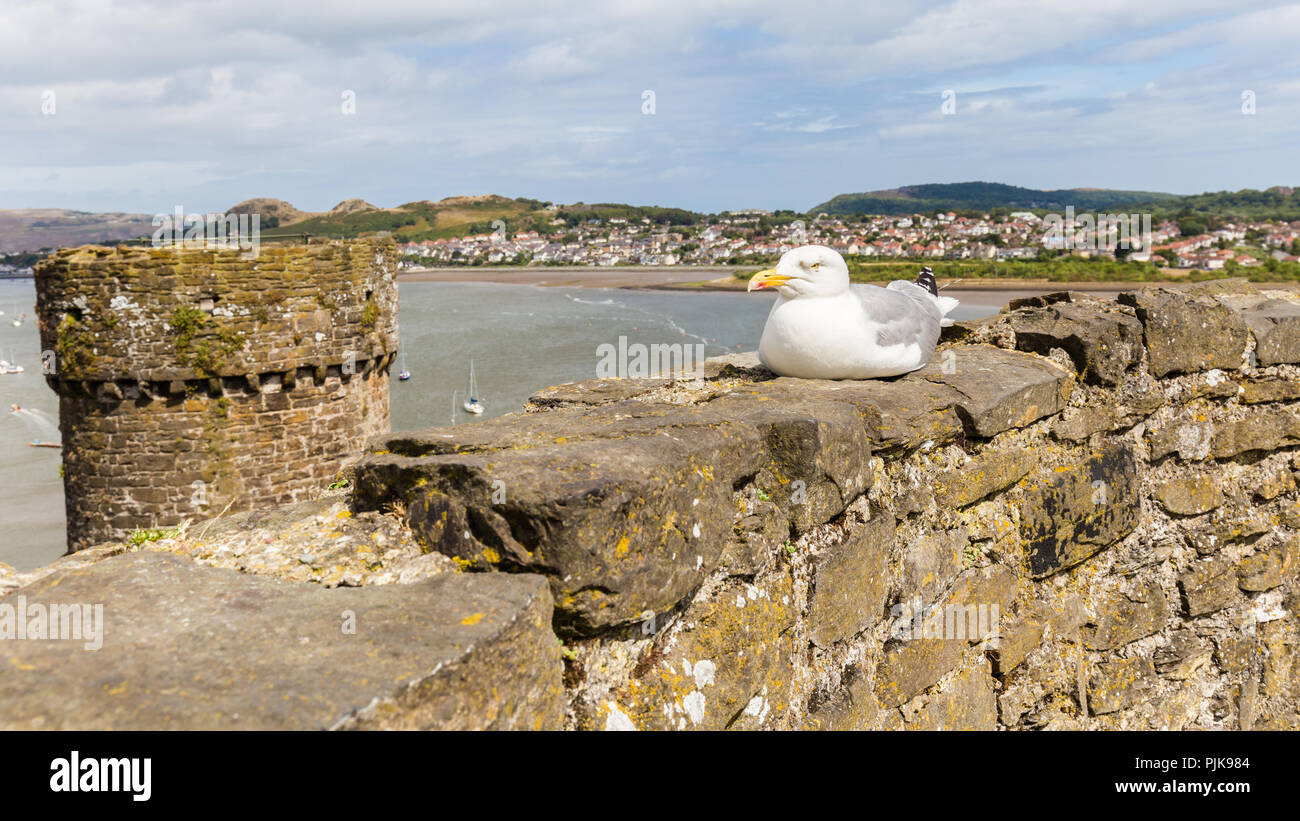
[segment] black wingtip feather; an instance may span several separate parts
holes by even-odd
[[[927,266],[922,269],[916,280],[916,284],[928,290],[932,296],[937,297],[938,290],[936,281],[931,269]]]

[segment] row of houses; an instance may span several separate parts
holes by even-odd
[[[552,220],[553,234],[533,231],[490,233],[401,244],[407,265],[452,264],[571,264],[605,266],[625,264],[649,265],[718,264],[745,258],[769,258],[802,244],[824,244],[847,256],[882,258],[981,259],[994,260],[1033,259],[1044,249],[1063,248],[1083,257],[1114,258],[1114,248],[1093,238],[1082,245],[1054,243],[1043,219],[1029,212],[1015,212],[1004,218],[959,217],[954,213],[910,217],[878,216],[849,220],[824,215],[762,228],[763,212],[738,212],[692,227],[655,225],[647,219],[595,219],[571,228],[561,219]],[[1252,243],[1275,249],[1273,258],[1292,259],[1288,252],[1300,235],[1300,223],[1232,223],[1210,233],[1182,238],[1175,223],[1167,221],[1151,226],[1149,236],[1136,235],[1130,240],[1128,260],[1163,262],[1171,250],[1178,267],[1215,269],[1233,260],[1242,265],[1262,264],[1260,260],[1217,247],[1242,242],[1251,234]],[[1064,228],[1073,237],[1095,229],[1090,216],[1057,222],[1055,229]]]

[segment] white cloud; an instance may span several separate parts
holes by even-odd
[[[1238,150],[1265,175],[1295,180],[1300,167],[1279,148],[1299,137],[1295,117],[1300,6],[1242,0],[1227,11],[1211,0],[1133,4],[1119,0],[942,0],[913,4],[862,4],[853,0],[792,4],[785,0],[625,0],[601,6],[549,0],[492,0],[473,4],[324,0],[229,0],[218,7],[198,0],[83,2],[58,6],[9,3],[0,12],[0,132],[6,151],[8,196],[76,207],[165,210],[179,193],[213,198],[194,207],[216,208],[231,196],[319,196],[329,206],[346,196],[420,198],[499,189],[557,200],[565,189],[588,201],[636,195],[696,207],[728,207],[732,196],[752,197],[757,174],[774,174],[782,208],[810,204],[838,192],[813,187],[885,188],[880,173],[937,181],[935,176],[1002,178],[1077,168],[1081,185],[1121,164],[1146,187],[1199,188],[1229,167],[1205,162],[1205,152]],[[1240,118],[1238,94],[1246,86],[1257,92],[1260,110],[1253,121]],[[938,89],[958,89],[958,115],[941,118]],[[656,90],[657,114],[641,115],[641,91]],[[57,115],[41,115],[41,92],[57,92]],[[357,114],[341,114],[340,93],[356,92]]]
[[[524,56],[510,63],[511,68],[531,77],[551,80],[572,77],[588,73],[594,68],[592,64],[574,55],[570,44],[566,42],[553,42],[531,47]]]

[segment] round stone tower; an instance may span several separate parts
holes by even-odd
[[[388,372],[398,346],[395,244],[390,239],[262,248],[254,259],[237,250],[88,246],[60,251],[36,266],[37,308],[47,382],[59,394],[69,551],[125,536],[136,528],[168,527],[190,519],[297,500],[324,487],[344,463],[361,455],[367,437],[389,430]]]

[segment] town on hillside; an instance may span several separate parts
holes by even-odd
[[[451,265],[641,265],[650,266],[743,264],[771,260],[790,248],[806,244],[825,245],[848,257],[898,259],[1030,260],[1067,253],[1084,258],[1129,260],[1180,269],[1218,270],[1227,267],[1264,265],[1270,258],[1282,262],[1300,262],[1300,221],[1245,221],[1224,223],[1211,231],[1195,221],[1163,221],[1151,226],[1148,249],[1138,236],[1124,247],[1098,240],[1071,247],[1052,242],[1043,218],[1027,211],[1005,215],[959,216],[953,212],[930,215],[838,217],[823,214],[807,220],[774,220],[770,211],[728,212],[693,226],[656,224],[647,218],[588,219],[575,226],[558,217],[550,222],[553,232],[532,230],[510,233],[505,230],[399,244],[405,268]],[[1066,231],[1079,231],[1083,217],[1062,221]]]

